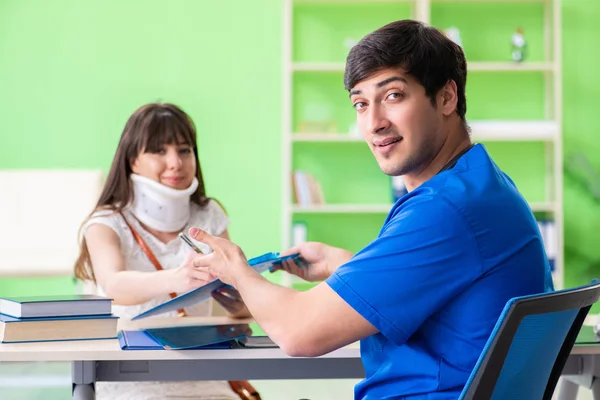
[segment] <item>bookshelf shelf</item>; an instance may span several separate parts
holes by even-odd
[[[554,64],[551,62],[524,62],[520,63],[508,62],[468,62],[467,67],[469,72],[483,71],[496,72],[511,72],[528,71],[551,72],[554,68]]]
[[[472,130],[472,138],[476,141],[504,141],[508,142],[517,141],[540,141],[551,142],[557,140],[559,135],[559,128],[556,122],[552,121],[498,121],[473,121],[468,123]],[[341,133],[291,133],[292,142],[364,142],[363,136],[357,136]]]
[[[472,130],[472,136],[474,140],[488,141],[554,141],[558,139],[559,132],[559,128],[557,123],[553,121],[506,121],[496,120],[498,121],[473,121],[468,123]]]
[[[299,72],[335,72],[344,73],[345,63],[327,62],[297,62],[292,64],[292,70]]]
[[[290,211],[295,214],[312,214],[316,213],[327,214],[357,214],[380,213],[388,213],[394,204],[328,204],[304,206],[300,206],[295,204],[290,207]],[[533,212],[554,212],[557,206],[552,202],[545,203],[543,202],[533,202],[529,204]]]
[[[413,3],[415,0],[293,0],[294,4],[357,4],[355,3],[362,4],[385,3]]]
[[[556,204],[553,202],[531,202],[529,204],[533,212],[555,212],[556,210]]]
[[[381,213],[385,214],[389,212],[393,205],[391,204],[324,204],[322,205],[300,206],[294,205],[290,208],[291,212],[296,214],[301,213],[312,213],[335,214],[358,214]]]
[[[489,62],[476,61],[472,62],[468,62],[468,71],[471,72],[520,72],[527,71],[552,72],[554,68],[554,63],[550,62],[525,62],[521,63],[507,62]],[[294,72],[333,72],[344,73],[345,63],[341,62],[296,62],[291,65]]]
[[[295,142],[364,142],[364,139],[360,136],[352,136],[348,134],[340,133],[292,133],[292,141]]]
[[[396,3],[410,4],[407,13],[413,18],[443,29],[453,26],[459,27],[467,48],[468,73],[474,73],[467,88],[467,98],[476,99],[467,114],[473,142],[489,143],[489,148],[500,152],[510,164],[512,155],[531,155],[528,172],[523,172],[525,185],[531,189],[526,197],[540,201],[530,202],[530,207],[541,220],[554,222],[555,236],[546,246],[554,248],[555,269],[553,273],[556,288],[562,288],[564,275],[563,226],[561,11],[561,0],[285,0],[283,26],[284,43],[283,56],[282,181],[283,247],[289,246],[296,236],[292,235],[295,224],[307,219],[306,229],[320,236],[326,229],[318,223],[332,217],[336,221],[354,220],[387,213],[391,208],[378,182],[366,163],[354,172],[355,160],[362,155],[356,147],[365,146],[363,136],[343,132],[351,123],[352,118],[340,104],[348,96],[343,90],[341,78],[345,68],[345,59],[339,49],[358,37],[360,31],[368,32],[380,26],[367,26],[376,23],[375,19],[365,22],[357,11],[357,5],[379,4],[390,11],[389,23],[398,16]],[[294,203],[294,171],[303,169],[313,172],[317,181],[321,181],[325,192],[338,203],[299,205]],[[531,45],[529,58],[519,63],[510,61],[510,33],[505,25],[513,19],[513,5],[526,13],[529,19],[525,31]],[[464,4],[484,4],[472,13],[500,10],[498,26],[484,26],[483,44],[477,41],[481,28],[467,16],[462,19],[463,11],[472,7]],[[352,174],[358,188],[369,186],[371,197],[356,198],[351,189],[336,185],[338,177]],[[325,128],[315,127],[316,132],[299,132],[300,121],[336,121],[339,132],[327,133]],[[341,21],[344,9],[355,12],[353,18]],[[344,33],[328,35],[326,25],[333,19],[331,28]],[[336,156],[326,164],[316,158],[327,158],[334,151]],[[514,96],[511,84],[525,96]],[[508,46],[507,50],[497,51],[497,46]],[[339,7],[340,21],[334,19]],[[353,157],[346,165],[345,155]],[[335,85],[329,84],[333,79],[340,80]],[[339,88],[340,93],[331,93]]]
[[[521,3],[548,3],[553,0],[427,0],[433,3],[498,3],[502,2],[507,3],[513,2],[514,3],[518,2]]]

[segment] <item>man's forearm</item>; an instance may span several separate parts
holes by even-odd
[[[294,353],[294,345],[298,343],[297,335],[301,332],[302,320],[302,302],[303,293],[289,288],[273,284],[253,270],[249,270],[247,274],[238,281],[237,288],[254,319],[273,341],[283,348],[286,353]]]

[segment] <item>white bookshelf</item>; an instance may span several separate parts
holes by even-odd
[[[291,212],[295,214],[311,214],[315,213],[328,214],[357,214],[388,213],[394,204],[334,204],[314,205],[306,206],[292,205]],[[530,208],[535,212],[555,212],[556,208],[556,204],[551,202],[545,203],[539,203],[535,202],[529,204]]]
[[[322,213],[337,214],[341,213],[346,214],[359,214],[382,213],[387,213],[392,209],[392,204],[326,204],[324,205],[319,205],[303,206],[293,205],[291,211],[294,213]]]
[[[555,142],[558,138],[560,129],[554,121],[472,121],[468,123],[471,128],[471,136],[474,141],[534,141]],[[358,136],[341,133],[291,133],[291,142],[364,142],[363,136]]]
[[[546,72],[553,72],[555,65],[551,62],[524,62],[520,63],[506,62],[468,62],[467,68],[469,72],[485,71],[492,72],[508,72],[512,71],[517,72],[531,71]],[[343,73],[345,68],[345,63],[325,62],[297,62],[292,64],[292,70],[295,72],[336,72]]]
[[[521,142],[537,142],[544,143],[545,152],[546,190],[544,201],[530,204],[533,211],[549,213],[555,221],[556,233],[552,247],[556,250],[554,280],[557,288],[563,288],[564,270],[563,240],[562,149],[562,105],[561,20],[560,0],[285,0],[283,24],[284,51],[283,56],[282,184],[282,225],[283,247],[291,245],[291,230],[293,218],[297,214],[386,214],[391,208],[392,204],[354,204],[350,198],[347,204],[334,204],[299,206],[292,203],[292,156],[294,146],[298,144],[321,143],[333,143],[341,145],[364,142],[362,137],[342,132],[336,133],[297,133],[292,130],[293,102],[293,74],[344,73],[345,62],[295,62],[292,58],[294,4],[335,4],[408,3],[412,5],[412,18],[429,23],[432,3],[487,3],[516,2],[539,3],[543,5],[543,36],[544,56],[542,61],[508,62],[467,61],[468,72],[489,73],[537,72],[543,74],[545,86],[545,114],[543,120],[480,120],[468,121],[473,142],[514,142],[516,147]]]

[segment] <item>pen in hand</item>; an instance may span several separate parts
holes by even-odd
[[[200,249],[188,236],[183,233],[179,233],[179,238],[192,248],[196,253],[201,254],[205,254]],[[235,301],[240,301],[240,299],[229,292],[226,288],[233,289],[230,285],[225,285],[225,287],[216,290],[216,292],[223,296],[227,297]]]
[[[179,233],[178,237],[182,240],[192,248],[196,253],[200,254],[204,254],[188,236],[183,233]]]

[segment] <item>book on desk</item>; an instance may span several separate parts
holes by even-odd
[[[118,317],[112,315],[112,300],[101,296],[79,295],[58,295],[54,296],[9,297],[0,299],[0,343],[34,342],[47,341],[106,339],[113,339],[117,337],[117,325]]]
[[[244,328],[245,324],[230,324],[224,325],[182,326],[174,327],[154,328],[142,330],[123,330],[118,333],[118,338],[121,349],[126,350],[174,350],[211,349],[253,348],[278,347],[268,336],[254,336],[248,335]]]
[[[137,331],[119,331],[118,336],[120,345],[123,350],[162,350],[209,349],[227,349],[235,347],[235,340],[245,337],[237,325],[209,325],[205,326],[182,326],[176,327],[154,328]]]
[[[61,316],[102,315],[111,314],[112,300],[102,296],[78,294],[72,294],[70,295],[40,296],[12,297],[0,297],[0,313],[17,318],[37,318],[50,316],[55,317]]]
[[[75,340],[112,339],[117,338],[117,325],[118,317],[111,315],[91,316],[54,317],[32,318],[22,319],[0,314],[0,343],[7,343],[32,342]]]

